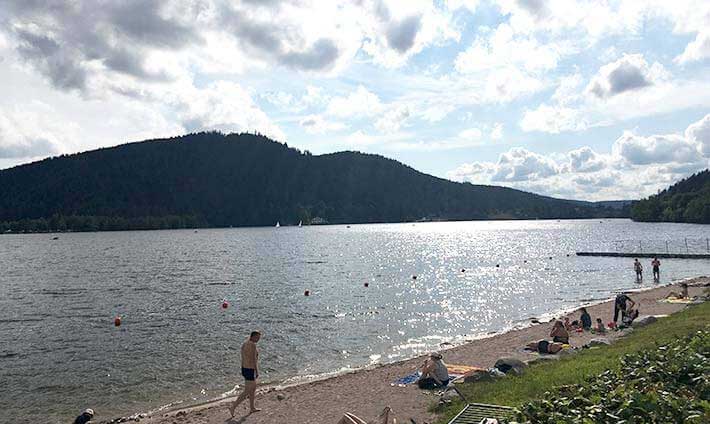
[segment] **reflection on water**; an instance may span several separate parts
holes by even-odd
[[[217,397],[241,382],[238,373],[240,343],[251,329],[262,330],[263,378],[275,384],[298,382],[311,377],[400,359],[509,327],[545,313],[608,297],[613,291],[636,286],[629,259],[576,257],[574,251],[608,248],[616,240],[654,240],[710,237],[710,227],[681,224],[641,224],[624,220],[528,221],[437,223],[203,230],[62,234],[54,241],[51,234],[0,236],[0,366],[0,411],[15,411],[3,419],[40,417],[66,421],[85,407],[95,408],[104,418],[176,402],[191,402]],[[662,281],[710,272],[710,261],[663,260]],[[113,317],[121,315],[123,325],[114,328]],[[227,309],[220,307],[224,298],[230,303]]]

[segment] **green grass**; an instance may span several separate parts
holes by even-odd
[[[470,402],[504,405],[517,407],[525,402],[540,398],[547,391],[557,386],[582,383],[588,378],[599,374],[608,369],[616,369],[620,367],[620,358],[627,354],[653,348],[689,334],[698,330],[710,327],[710,301],[688,308],[641,329],[637,329],[629,335],[616,341],[614,344],[596,349],[583,350],[575,354],[564,356],[557,361],[546,361],[531,365],[522,376],[510,376],[495,381],[466,384],[457,386]],[[456,415],[464,406],[463,401],[454,401],[441,412],[438,423],[446,423]]]

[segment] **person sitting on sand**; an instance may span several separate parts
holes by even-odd
[[[641,281],[643,278],[643,269],[642,265],[638,259],[636,258],[634,261],[634,268],[636,275],[636,277],[637,281]]]
[[[258,357],[259,355],[256,344],[260,340],[261,334],[259,331],[253,331],[248,339],[243,344],[241,348],[241,363],[242,375],[245,379],[245,386],[244,390],[234,402],[228,407],[232,418],[238,405],[248,397],[250,406],[250,414],[261,410],[256,408],[254,404],[257,385],[258,371]]]
[[[550,333],[550,337],[552,337],[554,342],[566,344],[569,344],[569,334],[564,325],[562,321],[557,320],[554,324],[552,329]]]
[[[614,314],[614,318],[613,320],[615,324],[618,320],[619,311],[620,312],[626,311],[627,307],[627,302],[631,303],[630,309],[636,305],[634,301],[624,293],[621,293],[616,296],[614,304],[615,304]]]
[[[606,329],[603,322],[601,318],[597,318],[596,321],[596,326],[593,330],[595,333],[600,334],[604,334],[606,333]]]
[[[543,354],[555,354],[563,349],[563,344],[555,342],[550,342],[546,340],[540,340],[536,342],[531,342],[526,345],[526,349],[527,349]]]
[[[689,298],[688,289],[688,284],[686,283],[682,283],[680,284],[681,290],[680,294],[672,291],[665,297],[668,299],[687,299]]]
[[[449,381],[449,375],[445,364],[443,363],[441,354],[436,352],[431,354],[429,358],[424,363],[421,370],[422,374],[417,383],[421,389],[432,389],[438,387],[443,387],[447,385]]]
[[[622,325],[627,327],[631,326],[632,322],[639,316],[639,312],[638,309],[630,308],[626,311],[622,311]]]
[[[88,423],[92,420],[94,415],[94,411],[91,409],[86,409],[74,420],[74,424],[84,424]]]
[[[592,322],[591,317],[587,311],[586,308],[582,307],[580,311],[581,311],[580,321],[583,329],[588,331],[589,330],[590,330],[592,326]]]

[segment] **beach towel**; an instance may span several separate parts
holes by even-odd
[[[472,366],[453,364],[446,364],[447,370],[449,374],[450,381],[474,372],[483,370],[485,369]],[[415,383],[421,375],[421,371],[416,371],[394,381],[390,386],[404,386]]]
[[[417,371],[402,377],[396,380],[390,385],[394,386],[404,386],[410,384],[411,384],[417,381],[421,375],[421,372]]]
[[[656,302],[662,303],[681,304],[696,304],[703,303],[703,301],[702,300],[698,300],[694,298],[689,299],[679,298],[668,298],[666,299],[660,299]]]
[[[464,365],[448,364],[446,366],[451,380],[452,379],[477,371],[484,370],[484,369],[477,367]]]

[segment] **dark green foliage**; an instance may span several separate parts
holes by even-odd
[[[517,419],[522,422],[541,423],[710,423],[710,331],[699,331],[691,336],[679,339],[665,346],[624,356],[620,368],[607,371],[585,383],[560,387],[554,391],[546,393],[543,399],[528,403],[520,407]]]
[[[634,203],[632,207],[632,219],[637,221],[660,222],[684,222],[710,224],[710,170],[705,170],[679,182],[658,194]]]
[[[570,218],[623,216],[625,210],[612,206],[554,199],[506,188],[456,183],[424,174],[393,160],[375,155],[347,152],[316,156],[302,152],[259,135],[247,134],[224,134],[209,132],[168,139],[134,143],[72,155],[66,155],[0,171],[0,221],[3,231],[93,230],[274,225],[278,220],[283,224],[308,223],[317,216],[333,223],[396,222],[417,220],[421,218],[455,220],[502,218]]]

